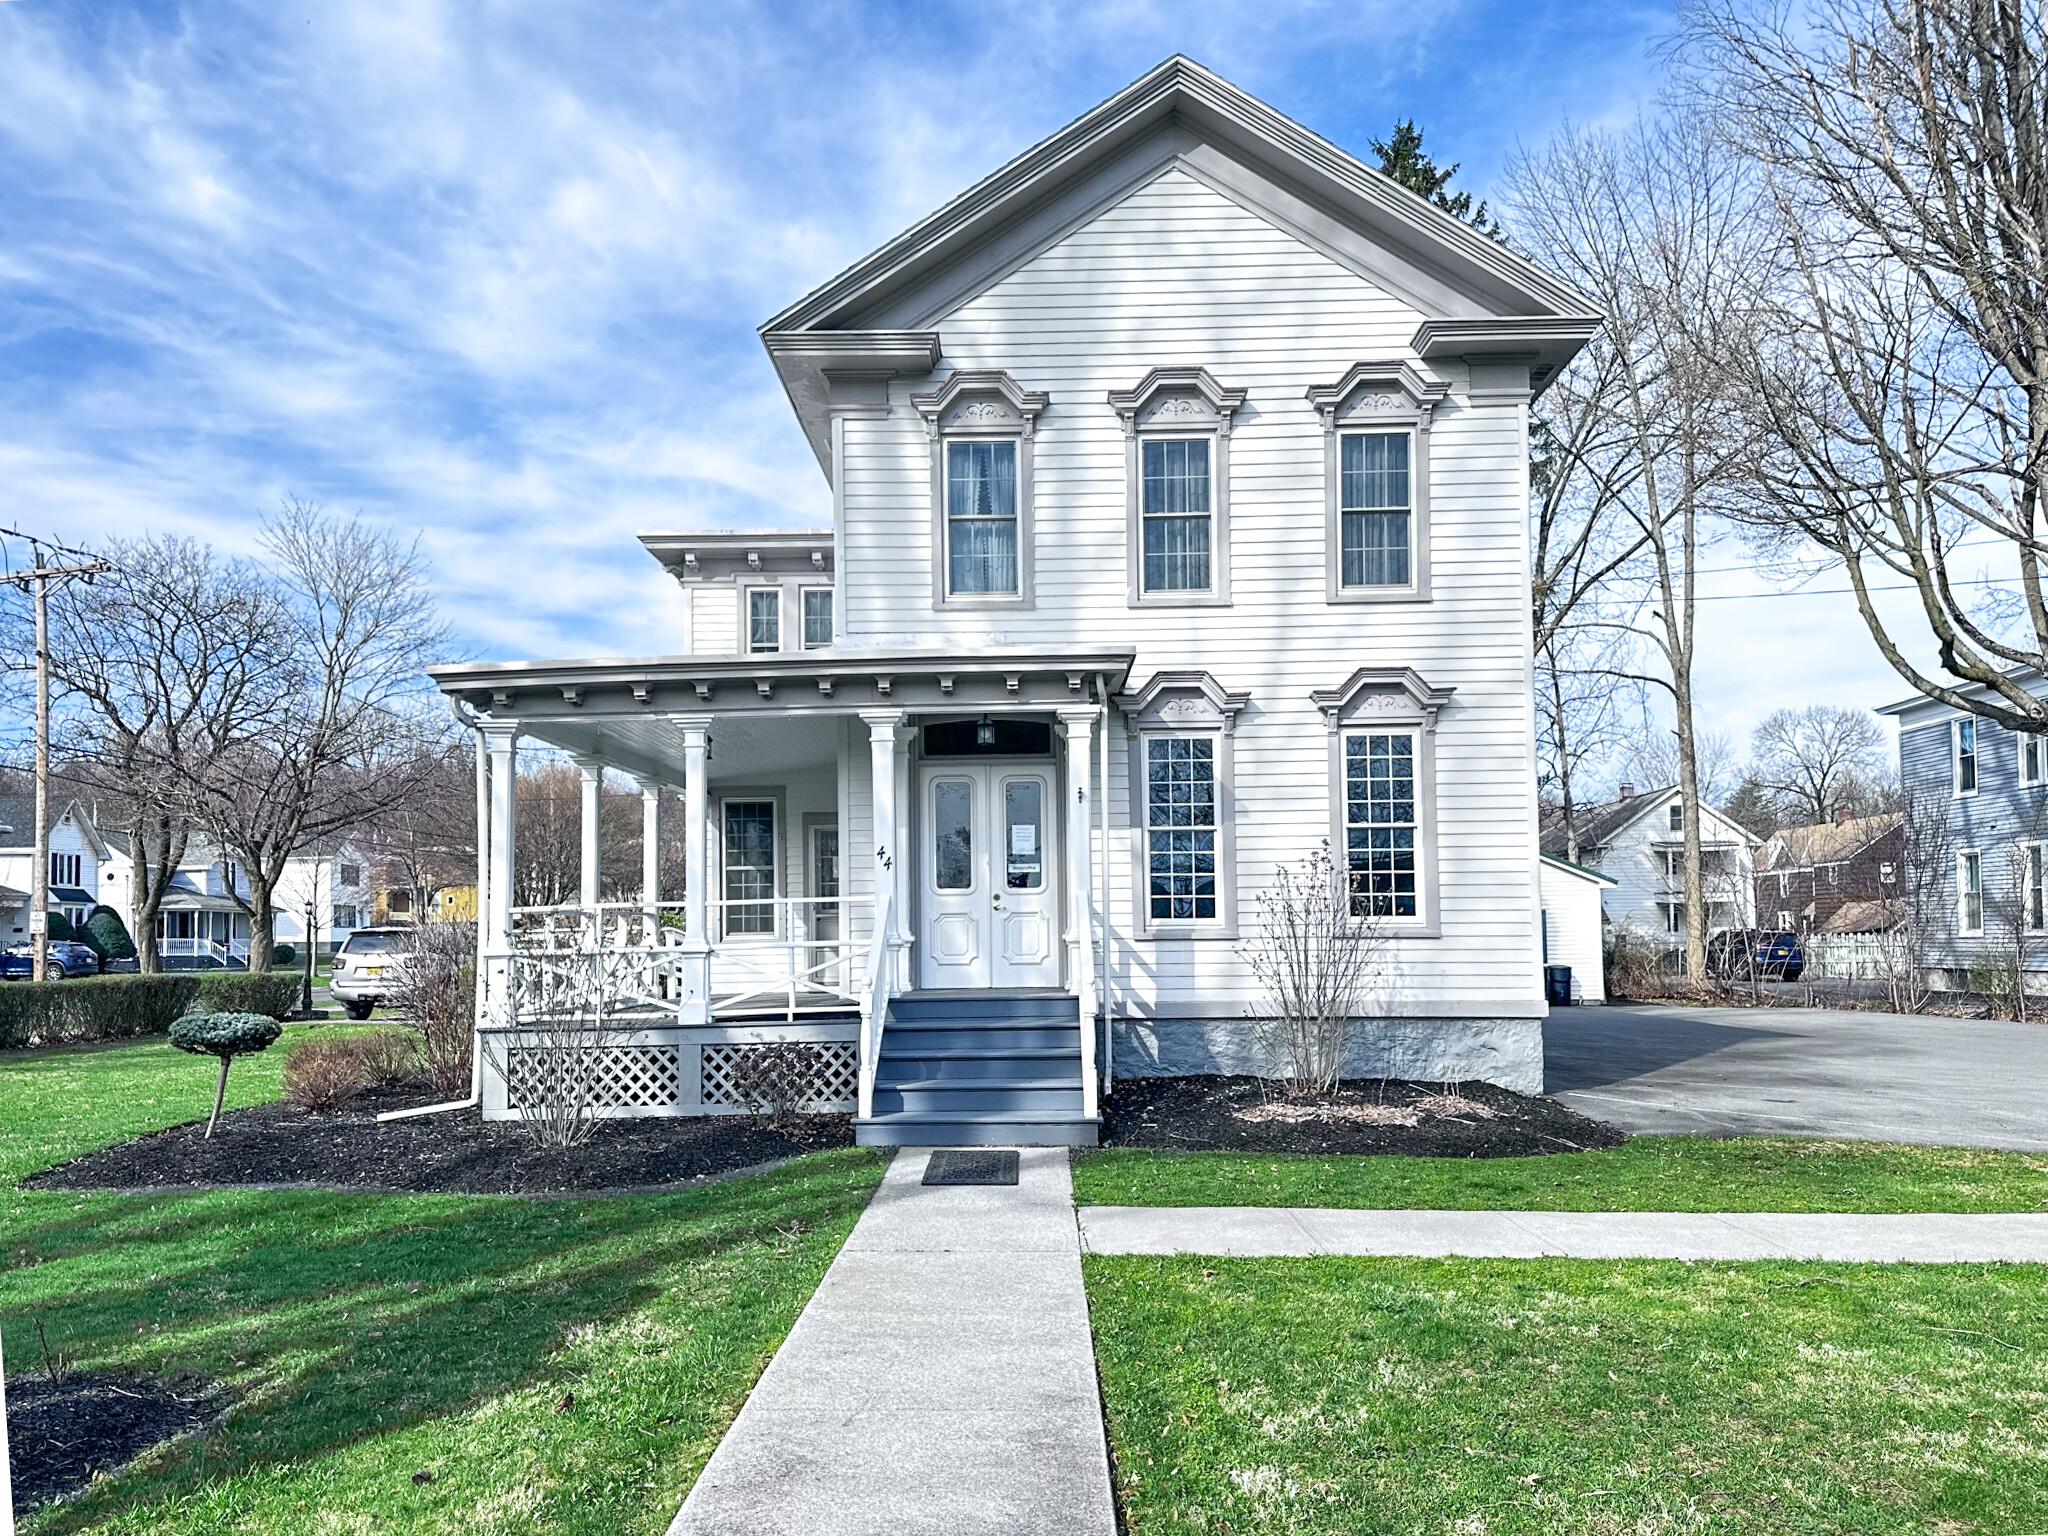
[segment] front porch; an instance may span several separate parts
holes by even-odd
[[[863,1142],[1092,1141],[1110,1066],[1098,999],[1103,994],[1106,708],[1130,668],[1130,653],[1032,658],[823,652],[809,655],[437,668],[436,681],[462,703],[479,736],[480,938],[479,1039],[484,1113],[509,1119],[568,1089],[590,1115],[750,1114],[772,1090],[808,1109],[853,1111]],[[515,905],[518,763],[522,740],[568,752],[581,771],[580,893],[573,903]],[[599,900],[599,795],[606,771],[628,775],[642,792],[642,878],[638,900]],[[684,890],[661,889],[666,803],[680,797]]]

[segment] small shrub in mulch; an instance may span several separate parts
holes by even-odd
[[[1328,1155],[1371,1154],[1470,1158],[1530,1156],[1616,1146],[1626,1139],[1619,1130],[1578,1114],[1552,1099],[1525,1096],[1484,1083],[1343,1082],[1327,1099],[1305,1100],[1285,1097],[1275,1083],[1252,1077],[1195,1076],[1120,1079],[1103,1103],[1102,1145],[1185,1151],[1234,1151]]]
[[[569,1149],[539,1149],[516,1121],[484,1121],[475,1109],[377,1123],[376,1113],[433,1102],[430,1090],[365,1089],[332,1114],[316,1115],[285,1102],[225,1113],[210,1141],[197,1123],[176,1127],[94,1152],[25,1180],[27,1187],[81,1189],[290,1185],[370,1191],[532,1194],[660,1187],[731,1172],[822,1148],[852,1145],[851,1117],[843,1115],[798,1116],[778,1130],[739,1116],[611,1120],[600,1123],[588,1141]]]
[[[419,1038],[408,1030],[387,1028],[341,1038],[303,1040],[290,1047],[282,1077],[285,1098],[296,1106],[316,1114],[331,1114],[367,1088],[403,1088],[420,1068]]]
[[[209,1378],[189,1374],[173,1378],[71,1371],[54,1381],[40,1374],[10,1375],[5,1387],[13,1499],[18,1514],[78,1493],[97,1475],[114,1472],[160,1442],[205,1428],[227,1406],[224,1391]]]

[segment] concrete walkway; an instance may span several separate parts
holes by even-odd
[[[1103,1207],[1082,1207],[1078,1216],[1085,1248],[1097,1254],[1192,1254],[1245,1257],[1339,1255],[1619,1258],[1699,1260],[1803,1259],[1854,1262],[2048,1262],[2048,1214],[1724,1214],[1294,1209],[1242,1207]]]
[[[899,1150],[866,1212],[684,1503],[669,1536],[912,1536],[1114,1536],[1114,1513],[1065,1148],[1023,1149],[1017,1187],[922,1187],[926,1152]]]

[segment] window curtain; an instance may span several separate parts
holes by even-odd
[[[1344,586],[1406,586],[1409,582],[1410,493],[1409,438],[1405,433],[1346,435],[1342,440],[1341,483],[1341,581]]]
[[[1017,593],[1018,583],[1016,480],[1016,443],[1008,440],[955,442],[948,445],[948,534],[949,590],[954,593]]]
[[[1200,591],[1209,589],[1211,550],[1209,444],[1201,440],[1145,441],[1142,457],[1144,591]]]

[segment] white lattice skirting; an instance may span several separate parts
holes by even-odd
[[[500,1031],[485,1051],[484,1110],[487,1118],[517,1118],[521,1108],[563,1078],[592,1114],[604,1118],[750,1114],[761,1110],[746,1094],[744,1085],[761,1081],[765,1054],[796,1044],[807,1048],[794,1054],[784,1048],[773,1059],[782,1071],[794,1060],[804,1075],[796,1090],[796,1106],[805,1112],[848,1113],[856,1106],[858,1079],[857,1025],[849,1020],[802,1023],[636,1031],[624,1039],[564,1044],[555,1035]]]

